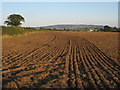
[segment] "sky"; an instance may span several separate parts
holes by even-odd
[[[33,27],[37,27],[50,25],[63,24],[86,24],[101,25],[118,26],[118,2],[2,2],[2,24],[3,24],[7,17],[12,14],[18,14],[22,15],[25,19],[25,21],[22,26],[26,26],[29,27],[29,26]]]

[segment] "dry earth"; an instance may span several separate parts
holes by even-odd
[[[118,54],[119,50],[118,45],[118,33],[112,33],[114,32],[109,33],[101,32],[75,32],[55,31],[41,31],[43,32],[39,32],[24,36],[13,38],[7,38],[3,39],[2,62],[2,66],[3,64],[2,70],[3,88],[72,88],[97,88],[95,89],[104,88],[116,88],[120,87],[120,66]]]

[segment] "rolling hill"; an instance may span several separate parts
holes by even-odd
[[[87,30],[97,28],[104,28],[104,26],[100,25],[86,25],[78,24],[80,25],[72,24],[61,24],[57,25],[53,25],[42,27],[48,29],[52,29],[65,30],[69,30],[67,29],[72,30]]]

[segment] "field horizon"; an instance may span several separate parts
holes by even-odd
[[[97,90],[104,89],[120,89],[120,47],[119,43],[120,35],[119,14],[120,2],[111,2],[108,0],[101,0],[104,2],[98,1],[85,1],[79,2],[79,0],[66,0],[68,1],[50,0],[37,2],[36,0],[30,2],[29,0],[25,2],[20,1],[16,2],[13,0],[9,2],[3,0],[0,4],[1,5],[0,13],[1,11],[0,17],[2,18],[0,21],[0,34],[1,45],[0,50],[1,48],[0,78],[0,88],[4,90],[9,89],[16,89],[21,90],[28,89],[32,90],[33,89],[72,89],[83,89],[81,90],[89,89],[93,89]]]

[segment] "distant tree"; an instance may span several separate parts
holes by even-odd
[[[66,28],[63,29],[66,30]]]
[[[113,31],[117,31],[119,29],[117,27],[113,27],[112,30]]]
[[[120,28],[114,27],[112,28],[112,32],[120,32]]]
[[[69,27],[68,29],[67,27],[67,31],[70,31]]]
[[[44,27],[40,27],[39,29],[46,29]]]
[[[116,25],[114,28],[113,26],[113,29],[117,29]]]
[[[4,22],[5,24],[13,26],[18,26],[22,24],[21,21],[25,22],[23,21],[25,21],[23,17],[21,15],[17,14],[11,14],[13,15],[9,15],[7,18],[7,21]]]
[[[64,28],[63,30],[67,31],[71,30],[69,28]]]
[[[113,29],[109,26],[105,25],[104,27],[104,31],[107,31],[105,32],[110,31]]]

